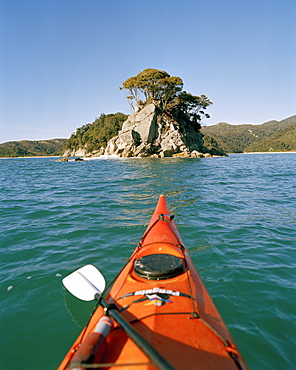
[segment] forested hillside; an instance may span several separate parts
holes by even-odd
[[[271,121],[258,125],[247,124],[237,125],[232,125],[225,123],[219,123],[215,125],[203,127],[201,131],[204,134],[213,137],[218,143],[220,147],[228,153],[238,153],[256,151],[287,151],[296,150],[296,140],[295,129],[293,129],[296,123],[296,115],[280,121]]]
[[[30,140],[18,141],[13,141],[0,144],[0,157],[14,157],[37,156],[58,156],[62,154],[62,150],[63,146],[67,140],[65,139],[53,139],[51,140],[29,141]]]
[[[296,115],[280,121],[271,121],[258,125],[245,124],[243,125],[232,125],[225,123],[219,123],[215,125],[203,127],[201,131],[204,135],[204,142],[206,147],[221,149],[228,153],[283,151],[296,151]],[[69,139],[58,139],[34,141],[13,141],[0,144],[0,157],[50,156],[59,156],[67,149],[77,149],[85,146],[90,151],[100,147],[105,147],[109,139],[116,135],[121,128],[123,123],[128,116],[122,113],[116,113],[114,114],[103,114],[91,124],[85,125],[77,129],[75,134],[72,134]]]
[[[87,148],[87,151],[90,152],[94,150],[97,150],[101,147],[106,147],[107,143],[112,137],[117,135],[118,132],[121,128],[123,123],[127,118],[128,116],[122,113],[117,113],[113,114],[101,114],[99,118],[92,123],[87,124],[79,128],[77,128],[76,133],[71,135],[71,136],[67,141],[64,146],[64,150],[71,149]]]
[[[296,151],[296,124],[295,124],[285,129],[275,133],[266,139],[254,143],[245,148],[244,152],[253,152],[284,151]]]

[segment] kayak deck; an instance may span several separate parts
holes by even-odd
[[[161,196],[152,218],[143,237],[126,265],[115,280],[106,298],[110,304],[115,304],[120,313],[133,327],[148,342],[176,369],[248,369],[238,351],[230,334],[209,295],[197,272],[180,236],[166,205],[165,197]],[[105,349],[99,361],[99,368],[114,369],[124,369],[151,370],[156,368],[149,359],[126,334],[116,322],[113,329],[106,338]],[[79,336],[61,364],[58,370],[67,369],[73,355],[86,336],[94,331],[97,323],[104,314],[103,307],[98,307],[84,331]],[[80,368],[88,368],[87,363]],[[96,364],[90,364],[91,368],[95,368]]]

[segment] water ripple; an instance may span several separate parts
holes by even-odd
[[[109,283],[123,266],[141,237],[154,209],[159,194],[165,194],[171,211],[176,215],[175,219],[182,237],[203,280],[251,369],[273,368],[278,369],[293,368],[296,361],[293,343],[295,336],[295,299],[296,193],[295,154],[258,155],[232,155],[226,158],[208,159],[150,159],[96,160],[84,162],[59,163],[51,159],[0,160],[1,208],[0,228],[1,246],[0,272],[2,305],[0,309],[1,321],[1,367],[13,370],[39,368],[41,361],[45,369],[55,368],[89,316],[93,303],[83,303],[66,293],[61,284],[62,277],[84,264],[93,263],[103,272]],[[18,348],[19,357],[15,358],[15,348]]]

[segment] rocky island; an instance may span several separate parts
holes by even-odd
[[[64,156],[58,160],[67,162],[69,156],[78,161],[84,158],[98,157],[104,155],[115,155],[119,157],[145,157],[158,158],[171,157],[198,158],[218,156],[224,156],[228,153],[267,152],[290,152],[296,150],[296,115],[292,116],[280,121],[272,120],[259,125],[249,124],[234,125],[221,122],[215,125],[201,127],[201,122],[210,116],[204,111],[213,103],[204,95],[195,96],[183,90],[183,82],[181,78],[170,76],[167,72],[154,69],[146,69],[135,76],[128,78],[119,89],[126,91],[128,101],[134,112],[129,116],[122,113],[102,114],[93,123],[89,123],[80,127],[67,139],[59,139],[32,141],[27,140],[10,142],[0,144],[0,157],[7,158],[33,156]]]
[[[200,132],[201,120],[210,116],[204,112],[211,103],[205,95],[195,96],[183,91],[183,81],[178,77],[172,77],[166,72],[153,69],[147,69],[137,75],[126,80],[120,89],[128,91],[128,99],[134,111],[122,124],[116,135],[112,136],[105,142],[96,147],[88,141],[79,140],[80,135],[91,129],[91,125],[86,126],[71,137],[65,146],[64,157],[73,157],[77,156],[90,157],[95,157],[103,155],[116,155],[120,157],[150,157],[155,158],[178,157],[196,158],[227,155],[215,142],[209,148],[204,145],[203,136]]]

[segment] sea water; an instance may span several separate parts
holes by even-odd
[[[295,369],[296,357],[295,339],[296,335],[295,316],[296,184],[296,153],[233,155],[223,158],[191,159],[172,158],[156,159],[101,159],[88,161],[62,163],[50,158],[0,159],[0,253],[0,290],[1,294],[0,317],[0,368],[14,370],[51,370],[56,368],[90,316],[95,303],[80,301],[65,290],[61,282],[62,278],[81,266],[91,263],[101,270],[109,283],[123,266],[139,241],[151,216],[160,194],[165,194],[170,211],[175,215],[175,222],[199,273],[250,369]]]

